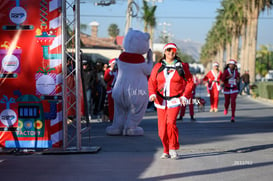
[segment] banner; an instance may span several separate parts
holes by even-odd
[[[61,27],[61,0],[1,0],[0,9],[0,106],[0,147],[11,148],[45,148],[62,146],[62,97],[61,92],[62,80]]]

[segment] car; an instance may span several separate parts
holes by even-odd
[[[267,74],[265,76],[265,81],[273,81],[273,70],[269,70]]]

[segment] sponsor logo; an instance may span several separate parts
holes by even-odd
[[[17,24],[21,24],[26,20],[27,16],[27,14],[24,8],[18,6],[13,8],[12,8],[9,14],[10,19],[13,23]]]

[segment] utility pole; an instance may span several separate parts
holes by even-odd
[[[132,7],[131,6],[133,2],[133,0],[128,0],[128,3],[126,15],[126,20],[125,31],[125,35],[127,34],[129,27],[130,29],[131,23],[131,15]]]

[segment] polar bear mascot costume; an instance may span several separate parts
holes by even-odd
[[[146,110],[148,102],[148,77],[153,67],[152,52],[149,48],[149,41],[150,37],[148,33],[144,33],[137,30],[129,29],[129,30],[125,37],[123,42],[124,52],[120,54],[119,58],[117,59],[118,73],[112,92],[112,96],[114,100],[114,117],[112,125],[106,128],[106,133],[109,135],[121,135],[136,136],[140,136],[144,134],[144,129],[138,126],[142,120]],[[147,54],[147,60],[145,60],[143,54]]]

